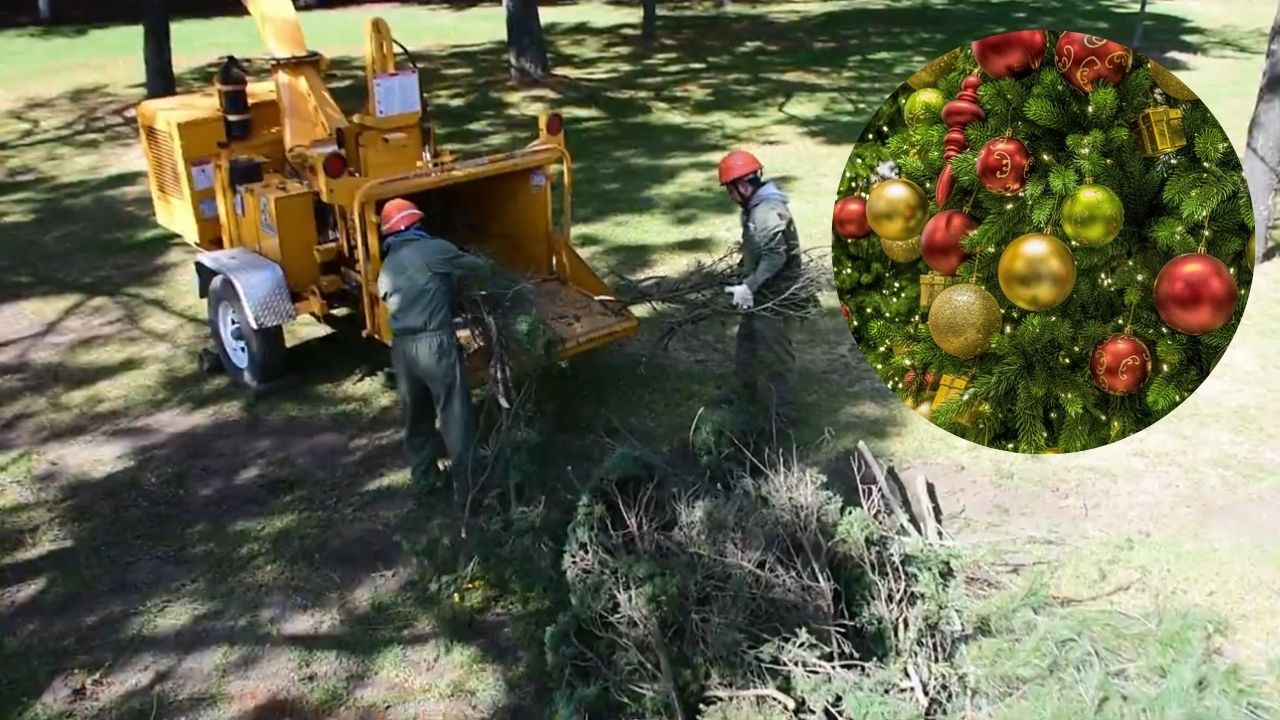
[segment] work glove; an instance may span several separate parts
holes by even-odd
[[[752,291],[744,284],[726,287],[725,292],[731,294],[734,306],[742,310],[750,309],[754,303],[754,299]]]

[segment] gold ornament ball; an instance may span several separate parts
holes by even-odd
[[[1157,86],[1166,94],[1175,99],[1184,101],[1197,100],[1198,98],[1194,92],[1166,68],[1152,60],[1149,60],[1149,70]]]
[[[1040,233],[1031,233],[1017,238],[1004,249],[998,264],[998,277],[1001,290],[1012,303],[1026,310],[1039,311],[1050,309],[1060,304],[1071,294],[1076,278],[1076,265],[1070,249],[1056,237]]]
[[[889,240],[882,237],[880,242],[882,249],[891,260],[901,263],[913,262],[921,257],[921,249],[919,237],[912,238],[905,240]]]
[[[1256,254],[1256,235],[1251,234],[1247,242],[1245,251],[1246,255],[1245,259],[1249,265],[1250,269],[1254,269]]]
[[[942,92],[934,88],[923,88],[912,93],[907,99],[903,109],[904,119],[908,128],[913,130],[928,124],[941,122],[941,110],[946,103],[946,99]]]
[[[945,353],[961,358],[972,358],[987,351],[1001,326],[1001,315],[998,303],[990,293],[976,284],[964,283],[950,286],[940,293],[930,307],[928,321],[930,333],[935,342]]]
[[[1085,184],[1076,189],[1064,200],[1061,210],[1063,229],[1068,238],[1086,246],[1095,247],[1107,245],[1117,237],[1123,225],[1124,217],[1124,207],[1117,195],[1107,187],[1095,184]]]
[[[960,48],[956,48],[942,56],[938,57],[909,77],[906,84],[915,89],[934,86],[948,73],[952,70],[960,54]]]
[[[1040,454],[1062,454],[1062,451],[1058,448],[1049,448],[1045,450]]]
[[[894,240],[907,240],[919,236],[928,218],[928,201],[922,189],[910,180],[902,179],[891,179],[878,182],[871,190],[866,202],[866,212],[867,220],[873,231],[883,239]]]

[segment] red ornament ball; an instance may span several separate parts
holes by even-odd
[[[971,256],[963,250],[962,239],[979,226],[978,220],[965,213],[957,210],[945,210],[937,214],[926,223],[921,235],[921,250],[923,258],[928,266],[935,271],[946,276],[953,276],[961,263]]]
[[[840,305],[843,317],[846,323],[847,324],[852,322],[852,312],[846,304],[842,302]]]
[[[868,237],[872,231],[867,219],[865,198],[851,196],[838,199],[835,205],[833,216],[833,222],[836,233],[843,239],[862,239]]]
[[[1114,86],[1119,85],[1130,70],[1134,55],[1129,48],[1116,42],[1092,35],[1074,32],[1064,32],[1055,47],[1055,59],[1057,68],[1071,86],[1082,92],[1089,93],[1097,80],[1104,80]]]
[[[1031,156],[1025,145],[1018,139],[1010,137],[1003,137],[990,140],[983,147],[977,157],[977,174],[979,179],[986,188],[995,194],[1004,196],[1017,194],[1025,188],[1028,172],[1031,162]]]
[[[1044,30],[1026,30],[1005,33],[991,36],[972,42],[971,47],[974,56],[981,69],[988,75],[997,79],[1008,77],[1022,78],[1034,73],[1040,66],[1047,50],[1047,36]]]
[[[1214,256],[1202,253],[1188,253],[1170,260],[1160,271],[1154,284],[1154,297],[1158,314],[1171,328],[1188,335],[1201,335],[1216,330],[1226,324],[1234,313],[1237,297],[1237,287],[1233,276],[1225,264]]]
[[[1152,358],[1146,345],[1138,338],[1126,333],[1114,333],[1095,345],[1090,357],[1090,375],[1095,384],[1102,390],[1112,395],[1121,396],[1132,394],[1142,387],[1150,375],[1152,367]]]

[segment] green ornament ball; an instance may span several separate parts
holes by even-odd
[[[1076,189],[1065,199],[1061,208],[1061,220],[1065,234],[1072,240],[1083,245],[1093,247],[1105,246],[1113,241],[1119,234],[1124,222],[1124,207],[1117,195],[1107,187],[1095,184],[1085,184]]]
[[[946,102],[945,96],[937,88],[923,88],[912,93],[908,98],[903,108],[904,118],[909,129],[915,129],[934,122],[941,122],[941,112]]]

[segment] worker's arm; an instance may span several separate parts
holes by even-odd
[[[784,208],[774,207],[760,207],[753,218],[756,236],[759,246],[760,259],[754,272],[743,283],[754,293],[786,264],[786,235],[791,219]]]
[[[496,262],[478,253],[468,253],[449,243],[442,261],[448,272],[473,287],[479,286],[499,292],[511,292],[519,283]]]

